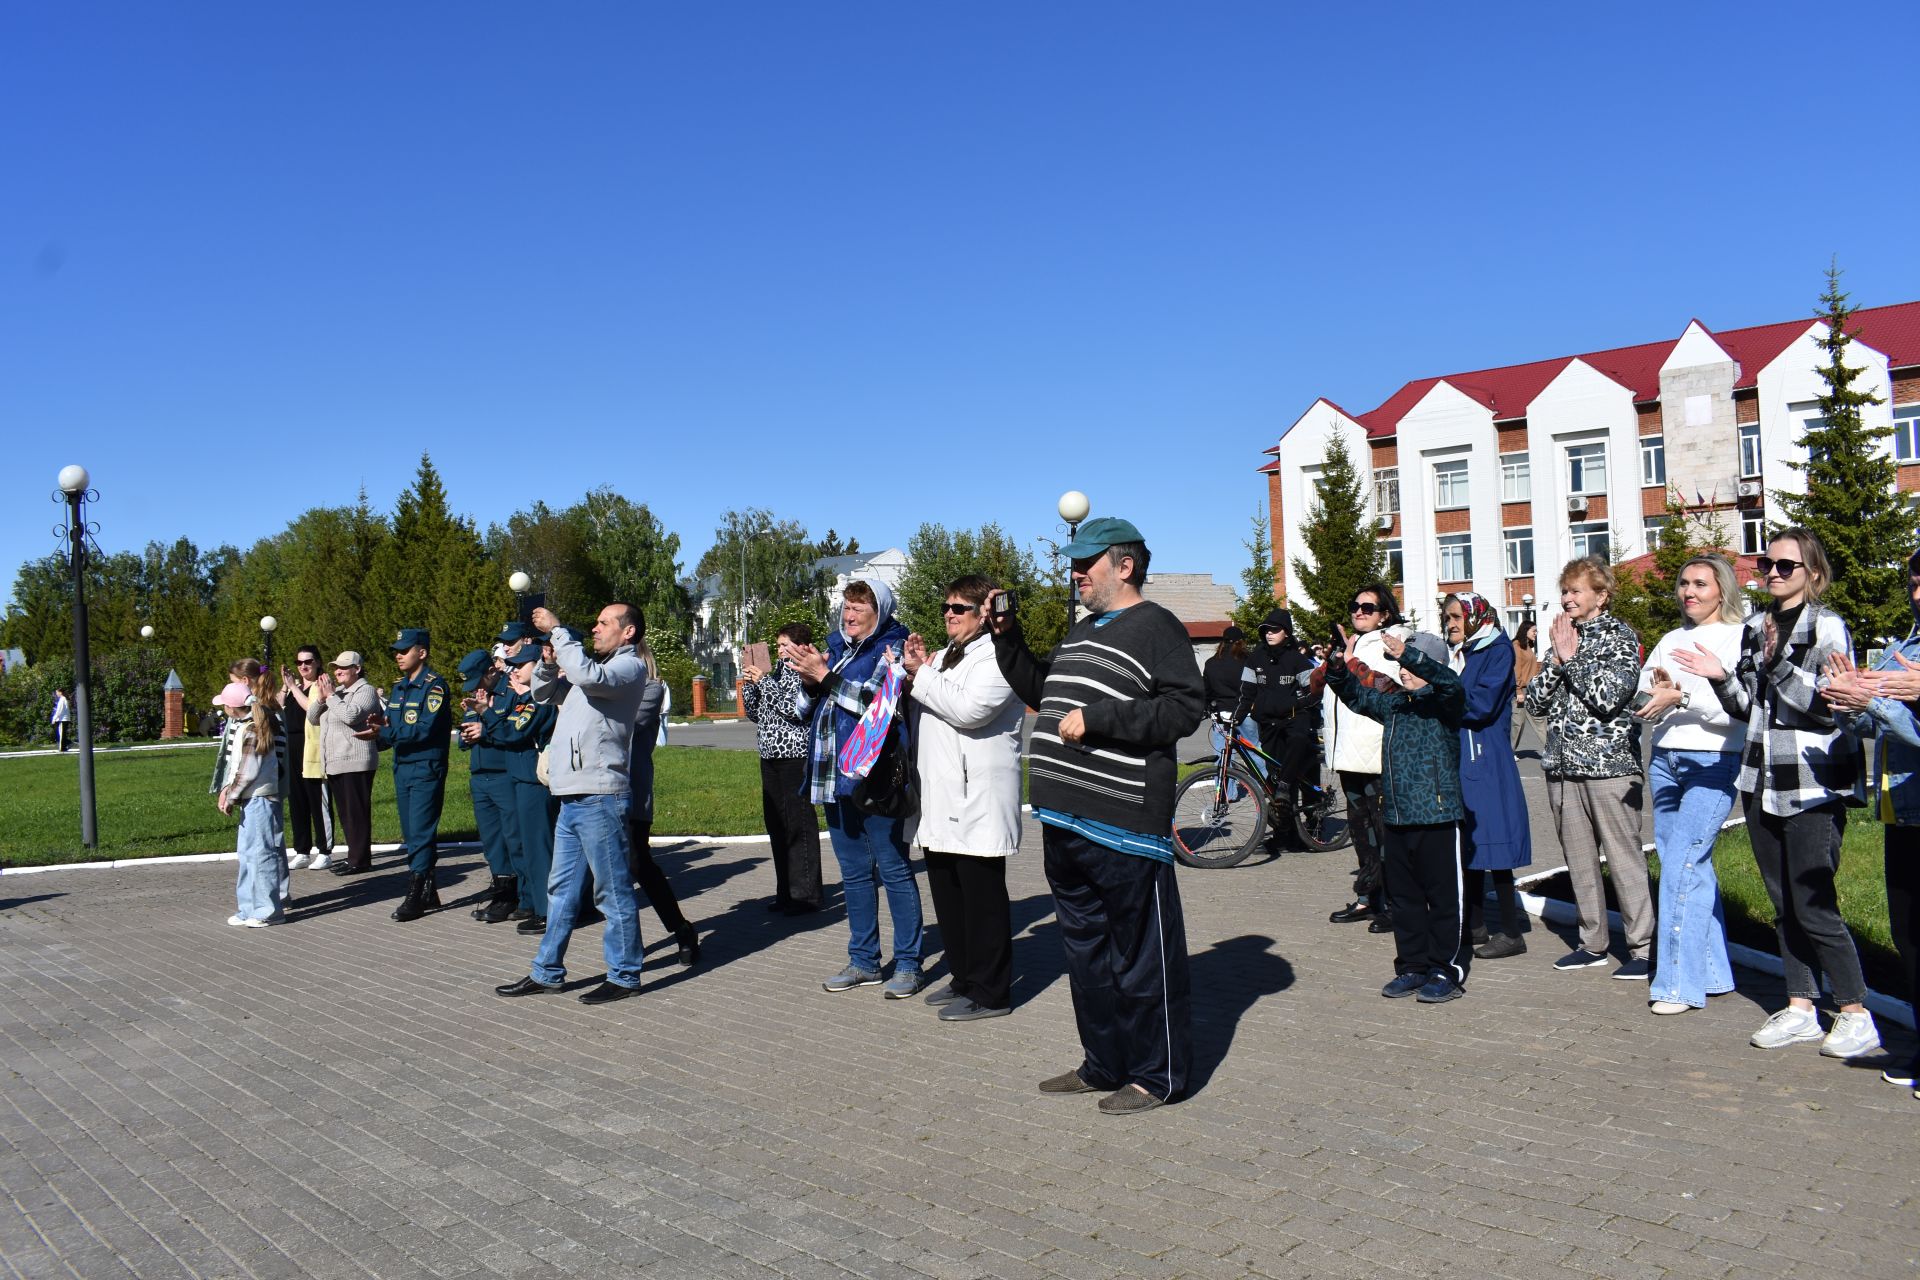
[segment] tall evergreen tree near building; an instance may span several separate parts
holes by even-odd
[[[1277,603],[1274,593],[1275,573],[1271,558],[1270,520],[1264,507],[1259,507],[1252,518],[1252,536],[1242,542],[1250,555],[1250,564],[1240,573],[1245,594],[1231,616],[1231,621],[1250,638]]]
[[[1299,639],[1318,641],[1330,634],[1334,624],[1347,625],[1347,605],[1358,589],[1385,576],[1386,558],[1376,534],[1364,483],[1353,463],[1344,434],[1338,430],[1330,436],[1322,462],[1317,495],[1300,535],[1307,555],[1292,558],[1292,568],[1301,585],[1301,595],[1288,601]]]
[[[1807,461],[1788,463],[1806,477],[1806,494],[1779,494],[1779,502],[1790,523],[1804,526],[1821,540],[1833,568],[1833,581],[1822,600],[1844,618],[1862,651],[1880,636],[1904,635],[1911,623],[1902,565],[1913,548],[1915,525],[1896,489],[1897,467],[1884,443],[1891,435],[1891,428],[1865,426],[1861,409],[1884,401],[1855,385],[1864,369],[1846,364],[1847,349],[1853,339],[1847,328],[1853,310],[1840,286],[1841,271],[1834,265],[1827,269],[1827,289],[1821,299],[1825,333],[1817,341],[1827,358],[1816,370],[1826,382],[1826,391],[1816,399],[1821,412],[1798,443],[1807,451]]]

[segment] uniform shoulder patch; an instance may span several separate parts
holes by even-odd
[[[419,713],[417,709],[410,708],[405,712],[404,719],[405,723],[411,725],[417,723]]]
[[[518,711],[513,717],[512,724],[517,729],[524,729],[530,722],[533,716],[533,708],[527,707]]]
[[[437,686],[430,689],[426,696],[426,703],[429,714],[437,714],[443,705],[445,697],[445,689]],[[412,718],[410,714],[410,722]]]

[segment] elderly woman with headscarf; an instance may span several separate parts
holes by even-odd
[[[808,721],[807,793],[811,802],[823,805],[831,846],[840,865],[850,936],[848,965],[821,984],[831,993],[882,983],[878,925],[878,885],[884,886],[893,927],[894,972],[883,992],[890,999],[908,999],[921,989],[922,907],[909,855],[908,820],[861,812],[851,800],[857,778],[839,769],[840,752],[880,690],[890,662],[899,660],[909,631],[893,617],[893,590],[877,579],[856,579],[845,588],[839,625],[830,636],[826,654],[782,638],[779,655],[799,676],[803,684],[794,709]]]
[[[1459,726],[1462,797],[1466,812],[1461,831],[1468,852],[1462,908],[1463,925],[1480,959],[1504,958],[1525,952],[1513,871],[1532,862],[1528,810],[1512,748],[1511,724],[1516,692],[1515,648],[1499,624],[1498,613],[1486,598],[1470,591],[1448,595],[1442,604],[1452,668],[1461,675],[1466,705]],[[1500,933],[1490,934],[1485,922],[1485,886],[1490,877],[1498,900]]]

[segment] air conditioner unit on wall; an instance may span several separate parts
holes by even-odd
[[[1762,492],[1762,484],[1758,481],[1740,481],[1737,486],[1738,497],[1744,498],[1759,497]]]
[[[1376,529],[1383,531],[1387,531],[1391,529],[1394,517],[1388,514],[1381,514],[1376,517]]]
[[[1586,496],[1575,495],[1567,498],[1567,509],[1570,514],[1585,514],[1588,508],[1588,500]]]

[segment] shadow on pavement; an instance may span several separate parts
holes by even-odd
[[[0,898],[0,911],[6,911],[32,904],[66,896],[65,892],[57,892],[11,898]]]
[[[1215,942],[1208,950],[1190,955],[1194,1056],[1188,1097],[1202,1091],[1227,1055],[1243,1015],[1262,997],[1288,989],[1295,981],[1295,969],[1285,957],[1272,951],[1276,940],[1262,935],[1244,935]]]

